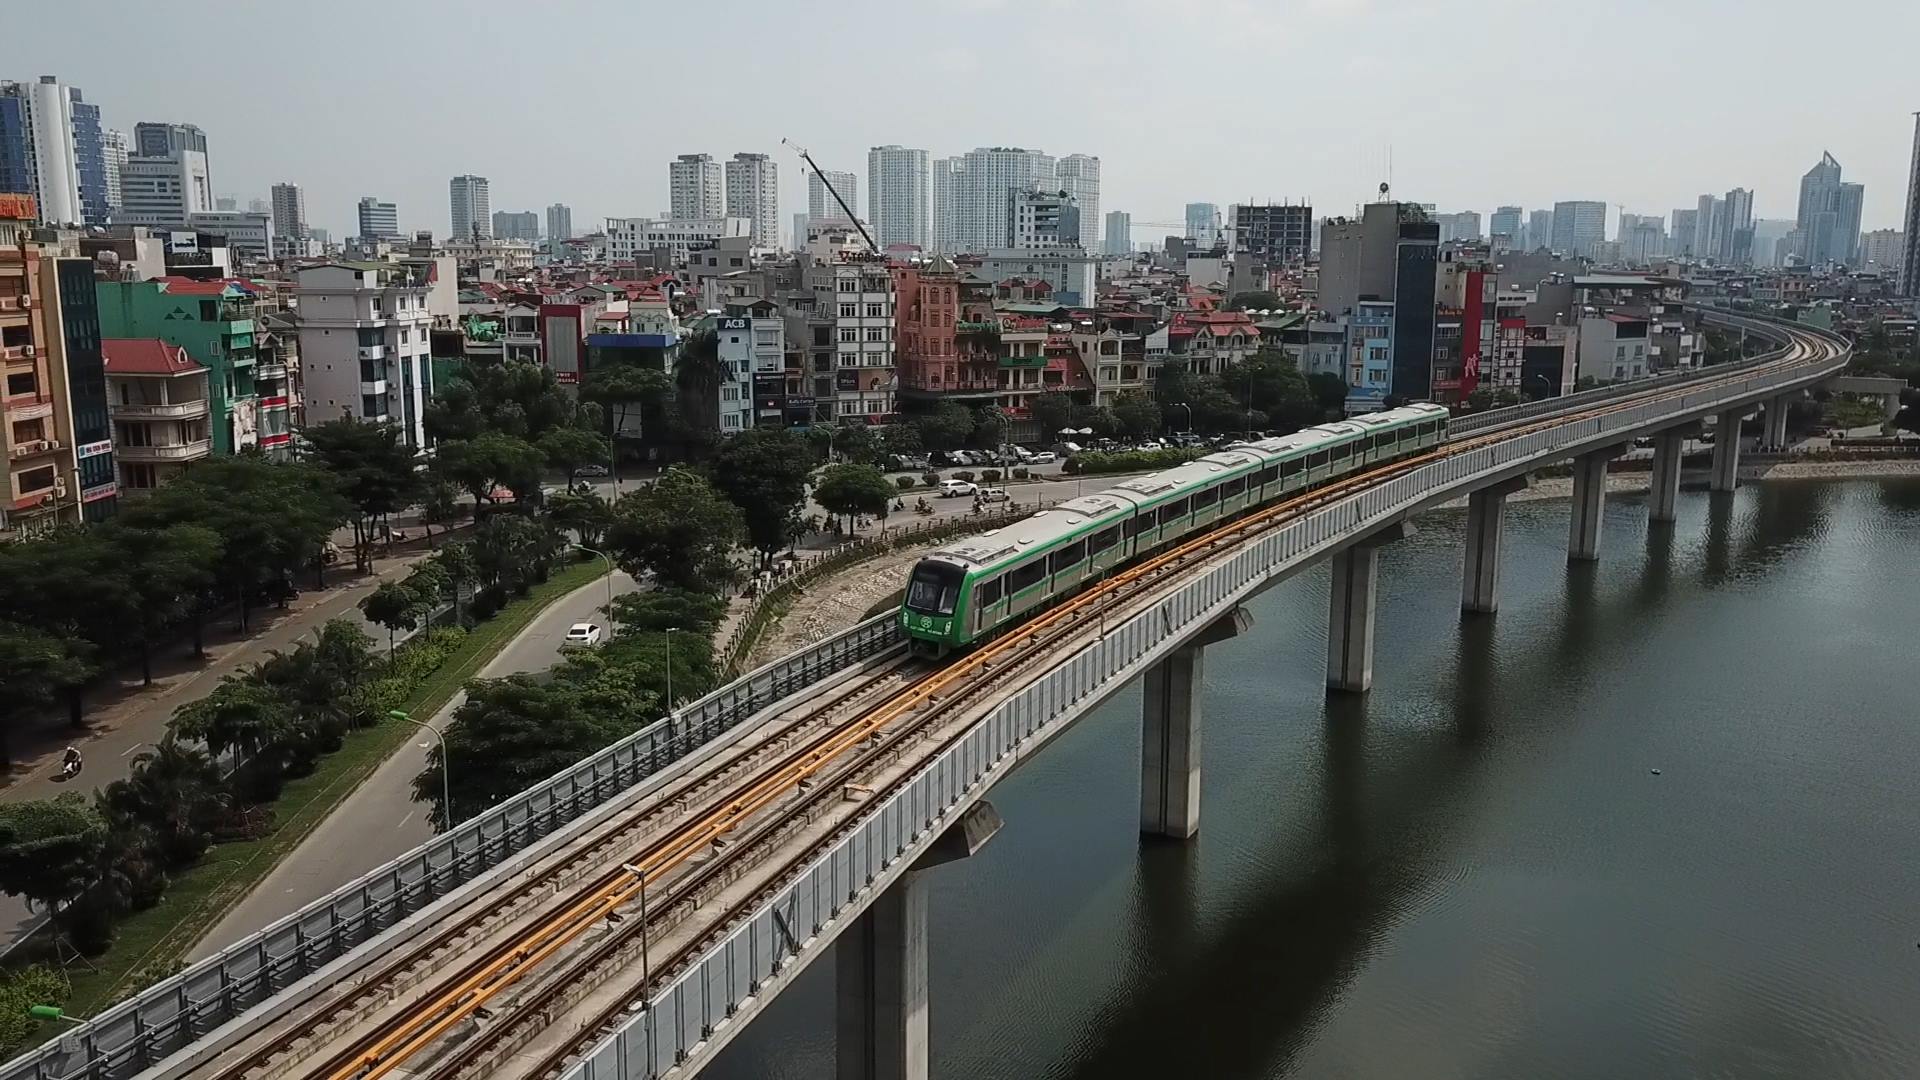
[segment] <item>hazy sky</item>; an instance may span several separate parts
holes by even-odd
[[[1864,227],[1896,226],[1905,195],[1920,81],[1920,4],[1912,0],[1588,0],[1268,0],[839,0],[833,3],[423,3],[406,0],[242,4],[65,2],[10,9],[0,52],[0,78],[62,77],[125,131],[140,120],[195,122],[207,131],[216,191],[263,198],[279,179],[305,185],[311,222],[348,236],[362,194],[397,201],[402,225],[448,232],[448,177],[469,172],[489,176],[494,210],[569,204],[580,232],[607,216],[650,215],[667,207],[666,161],[681,152],[767,151],[780,163],[782,231],[806,202],[801,165],[780,137],[808,146],[824,167],[858,173],[865,207],[866,149],[895,142],[943,156],[986,144],[1101,156],[1103,210],[1127,209],[1137,222],[1180,222],[1185,202],[1308,198],[1319,213],[1347,212],[1390,173],[1397,197],[1455,210],[1588,197],[1659,215],[1735,186],[1754,188],[1756,217],[1793,218],[1799,177],[1829,149],[1865,188]]]

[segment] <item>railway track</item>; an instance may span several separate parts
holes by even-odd
[[[882,797],[911,773],[906,753],[916,743],[932,743],[935,754],[970,727],[970,713],[1102,618],[1123,618],[1154,599],[1158,583],[1303,513],[1440,458],[1700,388],[1694,384],[1472,436],[1329,484],[1248,514],[1095,582],[1085,591],[938,669],[898,669],[879,682],[845,693],[700,776],[683,778],[670,796],[603,825],[561,860],[382,968],[324,1007],[317,1025],[302,1017],[237,1062],[212,1062],[217,1080],[259,1080],[293,1073],[328,1080],[375,1080],[404,1067],[414,1077],[447,1080],[502,1071],[532,1077],[556,1076],[573,1056],[650,999],[654,984],[674,974],[832,843],[858,812],[847,803]],[[682,933],[656,968],[647,947],[730,890],[725,909],[698,933]],[[1795,335],[1779,360],[1739,375],[1810,360],[1823,345],[1811,335]],[[637,985],[608,989],[636,958],[644,968]],[[639,843],[670,813],[685,824]],[[544,904],[527,898],[571,889],[562,900]],[[585,1022],[555,1023],[582,1008]],[[775,859],[805,833],[797,854]],[[826,821],[837,807],[845,820]]]

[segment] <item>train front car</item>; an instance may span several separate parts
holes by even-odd
[[[938,658],[965,644],[967,635],[961,610],[961,600],[966,578],[966,567],[935,555],[921,559],[915,566],[909,578],[900,613],[900,625],[909,638],[911,652],[916,655]]]

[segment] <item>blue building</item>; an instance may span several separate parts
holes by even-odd
[[[98,106],[85,103],[80,89],[61,85],[54,76],[42,76],[37,83],[0,82],[0,191],[35,194],[43,220],[65,224],[107,225],[113,210],[109,200],[108,159]]]
[[[1345,317],[1347,368],[1344,375],[1348,388],[1344,409],[1348,415],[1381,410],[1392,387],[1395,302],[1380,300],[1359,300]]]

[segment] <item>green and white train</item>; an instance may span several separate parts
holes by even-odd
[[[1099,492],[1078,497],[1006,527],[947,546],[919,560],[910,575],[899,619],[916,654],[937,657],[978,644],[1019,623],[1108,573],[1222,522],[1359,471],[1427,451],[1445,440],[1448,411],[1439,405],[1416,404],[1305,429],[1283,437],[1238,443],[1172,469],[1131,479]]]

